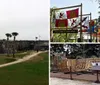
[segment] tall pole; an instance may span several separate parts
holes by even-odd
[[[97,27],[96,28],[96,43],[97,41],[97,37],[98,27]],[[96,20],[96,26],[97,26],[97,19]]]
[[[81,43],[83,41],[82,30],[82,4],[81,2],[81,6],[80,15],[80,22],[81,20],[80,27],[80,35]]]
[[[53,39],[53,34],[52,25],[52,21],[53,15],[52,17],[54,10],[52,9],[50,9],[50,40],[52,43]]]
[[[37,45],[38,47],[38,42],[37,41],[38,37],[35,37],[35,49],[38,53],[38,48]]]
[[[92,31],[91,20],[92,20],[91,13],[90,14],[90,42],[92,42]]]
[[[52,30],[51,25],[52,13],[52,9],[50,9],[50,41],[52,41],[51,34],[52,36]]]

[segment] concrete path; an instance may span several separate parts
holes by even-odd
[[[54,77],[50,78],[50,85],[100,85],[100,84],[92,83],[94,82],[85,81],[73,80],[66,79],[56,78],[52,78]]]
[[[79,75],[75,74],[72,74],[73,80],[85,81],[94,82],[96,81],[97,77],[97,75],[95,74],[91,75],[93,74],[83,74]],[[69,79],[70,81],[70,74],[64,74],[63,72],[53,73],[51,71],[50,76],[54,78],[57,78],[66,79],[64,80]],[[99,80],[100,78],[100,73],[99,75]],[[100,85],[100,84],[99,83],[99,85]]]
[[[33,57],[34,57],[39,54],[44,52],[46,51],[41,51],[37,53],[32,52],[34,53],[31,53],[31,55],[26,55],[28,56],[21,58],[23,59],[19,59],[16,61],[12,62],[0,65],[0,68],[3,67],[15,64],[26,61]]]

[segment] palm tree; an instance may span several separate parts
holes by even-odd
[[[13,36],[9,33],[4,34],[6,35],[7,39],[7,55],[9,58],[9,46],[8,42],[10,37],[11,37]]]
[[[12,35],[14,37],[13,48],[13,59],[15,56],[15,44],[16,36],[19,34],[17,32],[13,32]]]

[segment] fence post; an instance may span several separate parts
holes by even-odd
[[[72,67],[70,65],[70,79],[73,80],[72,75]]]

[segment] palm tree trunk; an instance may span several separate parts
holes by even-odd
[[[9,43],[8,45],[9,38],[7,36],[7,57],[9,57]]]
[[[14,35],[13,47],[13,58],[15,58],[15,37]]]

